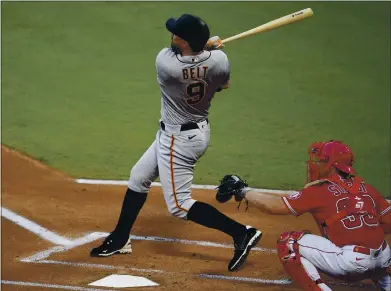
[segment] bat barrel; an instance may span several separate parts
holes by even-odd
[[[234,40],[246,37],[263,32],[296,22],[301,20],[312,16],[313,12],[311,8],[308,8],[301,10],[282,17],[266,23],[262,25],[244,32],[233,36],[222,40],[222,43],[226,43]]]

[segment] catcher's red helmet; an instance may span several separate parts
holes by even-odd
[[[313,181],[318,179],[327,177],[329,175],[331,166],[333,166],[342,172],[353,176],[356,175],[356,171],[352,166],[354,162],[354,156],[352,151],[350,147],[340,141],[332,140],[327,142],[316,142],[310,145],[308,151],[309,159],[307,162],[308,171],[307,174],[307,182]]]

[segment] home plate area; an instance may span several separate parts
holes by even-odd
[[[8,209],[2,207],[2,216],[25,230],[49,241],[59,241],[61,245],[56,245],[19,259],[21,263],[45,266],[51,269],[57,267],[66,267],[69,274],[80,274],[80,270],[87,275],[81,280],[76,280],[80,285],[69,285],[23,281],[2,280],[3,287],[8,286],[22,286],[26,288],[60,289],[85,291],[110,290],[106,288],[124,289],[129,288],[168,288],[168,290],[182,290],[186,287],[190,290],[222,290],[217,288],[229,283],[232,290],[299,290],[289,279],[285,278],[283,273],[277,272],[281,278],[275,278],[276,271],[273,263],[277,257],[275,249],[257,247],[251,252],[252,259],[245,264],[245,268],[233,274],[223,270],[233,249],[232,244],[154,236],[132,236],[132,241],[134,252],[130,254],[101,258],[89,258],[89,249],[98,243],[109,233],[103,232],[88,233],[75,239],[67,239]],[[334,290],[361,289],[373,289],[368,285],[345,285],[340,282],[333,282]],[[258,262],[262,262],[263,267],[258,270]],[[266,275],[268,269],[272,275]]]
[[[127,275],[109,275],[109,276],[89,284],[87,284],[91,286],[108,287],[122,288],[133,287],[141,287],[156,286],[160,285],[150,280],[143,277]]]
[[[279,262],[275,249],[278,236],[288,229],[306,229],[318,234],[317,226],[309,216],[304,216],[297,218],[268,216],[252,208],[248,211],[238,210],[235,203],[218,204],[215,200],[212,190],[194,189],[193,194],[195,199],[209,203],[227,215],[244,224],[253,226],[263,231],[263,236],[259,244],[251,252],[242,269],[232,273],[226,270],[234,252],[230,236],[172,217],[167,211],[161,188],[153,186],[132,231],[132,253],[101,258],[89,257],[90,250],[100,244],[116,224],[126,186],[120,185],[88,185],[76,183],[74,179],[18,152],[2,146],[2,180],[2,235],[1,239],[2,253],[1,287],[3,291],[75,290],[80,291],[124,290],[217,291],[256,290],[279,291],[299,291],[298,286],[290,281]],[[332,291],[375,290],[367,281],[348,286],[340,282],[332,282]],[[324,277],[327,282],[331,279]]]
[[[97,240],[104,237],[109,233],[95,232],[76,239],[68,246],[57,246],[38,252],[31,256],[20,259],[21,262],[55,266],[65,266],[73,269],[76,273],[79,269],[88,270],[92,273],[97,270],[99,275],[89,277],[97,279],[86,285],[96,287],[117,288],[168,287],[168,290],[173,290],[170,286],[179,287],[183,282],[204,281],[201,285],[208,285],[208,289],[212,286],[222,281],[231,283],[235,290],[265,290],[300,290],[287,278],[276,279],[272,276],[256,277],[261,273],[264,274],[265,270],[259,273],[252,269],[255,265],[248,262],[246,269],[240,271],[233,274],[222,270],[218,265],[226,265],[226,258],[232,251],[232,245],[221,243],[152,236],[132,236],[133,245],[137,248],[139,244],[143,244],[143,253],[135,253],[124,255],[116,255],[104,258],[92,258],[88,257],[89,250],[93,244],[97,244]],[[265,265],[274,260],[276,251],[272,249],[257,247],[253,250],[252,255],[265,262]],[[363,290],[368,288],[373,290],[372,286],[361,284],[350,285],[339,282],[332,282],[336,289],[332,290],[344,290],[352,288]],[[176,263],[175,255],[181,256],[185,257],[189,254],[190,259],[184,263]],[[56,288],[73,290],[90,291],[95,289],[79,287],[83,289],[71,289],[76,286],[63,286]],[[197,268],[190,262],[194,259],[206,261]],[[195,289],[194,282],[190,290],[205,290],[203,289]],[[166,255],[174,256],[169,260]],[[218,255],[223,251],[224,255]],[[47,288],[55,288],[48,285]],[[215,259],[218,263],[213,263]]]
[[[89,258],[88,254],[91,247],[99,242],[95,240],[105,237],[109,233],[94,232],[74,240],[72,244],[64,246],[56,246],[21,259],[22,262],[50,265],[58,265],[91,270],[104,270],[113,274],[89,284],[93,286],[112,287],[140,287],[161,285],[168,280],[187,277],[201,279],[226,280],[237,282],[257,283],[271,285],[286,285],[292,283],[287,279],[257,278],[239,276],[234,276],[225,271],[227,262],[233,251],[233,246],[229,244],[212,242],[153,236],[138,236],[132,235],[133,248],[137,251],[137,246],[142,244],[142,252],[135,251],[131,254],[121,255],[121,254],[103,258]],[[254,256],[263,253],[273,259],[276,253],[274,249],[257,247],[253,249]],[[124,276],[137,273],[152,278],[156,278],[157,282],[139,279],[144,277]],[[189,258],[183,263],[178,263],[176,257]],[[257,274],[257,272],[246,270],[246,274]],[[205,259],[205,263],[193,264],[195,259],[197,263]],[[118,273],[125,275],[117,277]],[[163,278],[163,282],[158,280]]]

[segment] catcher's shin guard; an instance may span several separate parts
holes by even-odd
[[[302,287],[306,291],[312,291],[331,290],[321,288],[322,285],[324,285],[320,279],[315,281],[311,278],[303,266],[299,252],[299,246],[297,242],[300,238],[309,233],[310,232],[286,232],[281,235],[277,242],[277,250],[280,261],[282,264],[284,269],[292,279],[294,281]]]

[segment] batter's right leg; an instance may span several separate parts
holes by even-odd
[[[159,141],[159,148],[158,159],[160,178],[167,206],[171,214],[180,218],[189,220],[201,225],[221,231],[229,235],[233,238],[235,247],[234,255],[228,266],[228,271],[236,271],[243,265],[252,247],[256,245],[260,239],[262,234],[259,230],[241,224],[228,217],[209,204],[194,200],[191,195],[191,187],[193,179],[195,164],[205,151],[209,141],[209,133],[198,130],[189,132],[190,136],[196,135],[192,140],[182,133],[176,135],[163,132]]]
[[[146,200],[147,194],[150,188],[151,184],[158,176],[157,156],[156,149],[156,139],[132,169],[131,172],[126,193],[124,198],[120,215],[116,227],[104,241],[101,246],[98,247],[91,250],[90,255],[96,257],[104,257],[119,253],[129,253],[132,251],[129,236],[133,225],[138,215]],[[158,137],[160,133],[158,131],[157,136]]]

